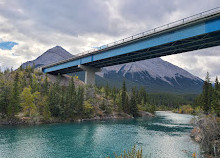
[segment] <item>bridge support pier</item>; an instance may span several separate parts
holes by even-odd
[[[100,68],[96,68],[83,65],[78,65],[78,67],[85,71],[85,84],[90,85],[95,85],[95,72],[99,72],[102,70]]]

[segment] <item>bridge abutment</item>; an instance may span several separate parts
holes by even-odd
[[[102,70],[100,68],[96,68],[83,65],[78,65],[78,67],[85,71],[85,84],[90,85],[95,85],[95,74],[96,72],[100,72]]]

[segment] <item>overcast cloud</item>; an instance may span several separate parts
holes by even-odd
[[[100,46],[118,39],[150,29],[200,12],[220,6],[220,0],[131,0],[57,0],[0,0],[0,41],[10,41],[18,43],[12,50],[4,50],[0,49],[0,67],[12,67],[17,68],[22,63],[28,60],[33,60],[48,49],[57,45],[61,46],[71,53],[76,54],[89,49],[94,46]],[[183,68],[195,75],[204,78],[208,70],[212,76],[220,76],[220,47],[216,47],[207,49],[170,56],[163,57],[163,59]]]

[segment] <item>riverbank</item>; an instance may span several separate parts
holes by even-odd
[[[220,123],[216,117],[212,115],[199,115],[193,122],[194,126],[195,126],[193,130],[191,132],[191,138],[201,145],[201,147],[204,152],[204,155],[208,157],[209,156],[220,157]]]
[[[35,125],[46,124],[61,123],[80,122],[86,121],[90,121],[111,120],[118,120],[127,119],[131,119],[135,118],[133,116],[126,113],[120,112],[122,113],[116,112],[111,113],[113,114],[108,114],[96,115],[92,117],[86,118],[74,117],[76,118],[65,120],[63,120],[59,118],[51,118],[48,120],[43,120],[43,118],[39,117],[33,117],[35,118],[28,117],[24,117],[21,115],[16,116],[14,119],[0,119],[0,125]],[[142,111],[138,111],[139,117],[144,118],[154,117],[155,115],[148,112]]]

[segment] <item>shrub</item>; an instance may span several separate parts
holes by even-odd
[[[93,108],[94,109],[92,105],[87,101],[85,101],[84,104],[84,108],[85,114],[86,116],[90,116],[93,112]]]
[[[178,113],[183,114],[192,114],[194,111],[192,107],[190,106],[192,105],[184,105],[180,107]]]
[[[143,158],[143,154],[142,149],[138,149],[137,151],[135,145],[130,152],[129,149],[127,152],[125,149],[124,153],[120,153],[122,154],[118,156],[116,153],[114,153],[115,157],[116,158]],[[108,158],[110,158],[109,156]]]

